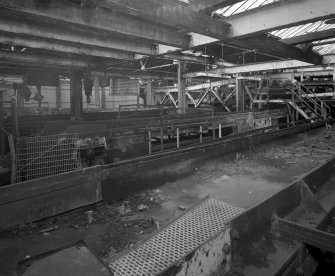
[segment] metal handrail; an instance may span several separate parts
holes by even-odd
[[[300,86],[294,83],[291,79],[287,78],[267,78],[270,80],[286,80],[290,82],[291,85],[292,83],[293,89],[291,89],[291,91],[294,95],[298,97],[299,100],[305,104],[309,108],[313,111],[316,106],[316,113],[318,116],[329,115],[331,111],[330,107],[321,99],[313,92],[307,88],[307,87],[300,83]],[[304,98],[307,99],[315,105],[313,106],[300,96],[304,94]],[[308,93],[314,95],[315,99],[314,99],[308,95]],[[308,92],[307,94],[302,88],[301,90],[301,86],[305,88]],[[323,112],[323,106],[326,110],[326,112],[324,115]],[[296,88],[300,93],[300,94],[295,91]],[[321,103],[323,104],[319,104],[319,102]]]

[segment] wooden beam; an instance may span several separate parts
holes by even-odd
[[[71,44],[65,43],[61,41],[55,40],[46,40],[42,38],[17,36],[12,34],[2,33],[0,31],[0,43],[19,46],[31,48],[36,49],[41,49],[66,53],[82,55],[93,56],[97,56],[106,58],[110,58],[124,60],[130,60],[134,59],[134,54],[132,54],[112,49],[102,48],[98,46],[94,47],[88,46],[81,44]]]
[[[265,5],[225,18],[225,21],[231,25],[229,37],[234,38],[247,36],[251,36],[255,34],[268,32],[279,29],[316,21],[334,17],[335,15],[335,6],[333,0],[281,0],[279,1]]]
[[[109,35],[96,35],[89,32],[85,32],[83,28],[72,28],[61,26],[57,26],[46,23],[42,24],[32,20],[19,19],[9,16],[0,15],[0,31],[5,35],[11,35],[18,38],[19,36],[22,41],[25,38],[32,38],[43,41],[47,40],[51,42],[65,43],[70,46],[76,47],[89,48],[93,47],[99,49],[111,49],[150,55],[152,52],[152,43],[141,42],[132,40],[124,37],[121,38],[117,36]]]
[[[218,20],[210,17],[203,13],[195,11],[191,8],[179,3],[174,3],[168,0],[143,0],[139,1],[129,0],[103,0],[98,4],[108,8],[115,8],[116,4],[122,12],[128,13],[144,19],[154,21],[155,23],[162,24],[179,29],[183,29],[190,32],[194,32],[219,39],[224,39],[227,35],[229,28],[229,24],[227,24],[222,20]]]
[[[278,229],[281,234],[287,238],[293,239],[306,244],[311,245],[320,249],[334,253],[335,253],[335,235],[327,232],[316,229],[310,228],[300,224],[284,219],[278,219]]]
[[[280,41],[287,44],[297,44],[306,43],[314,41],[326,39],[335,37],[335,28],[326,30],[321,31],[313,32],[303,35],[293,37],[284,39],[281,39]]]
[[[229,40],[228,44],[244,48],[255,49],[259,52],[266,54],[270,54],[279,58],[288,59],[293,59],[315,64],[322,64],[322,57],[314,52],[307,52],[301,49],[294,46],[288,45],[277,40],[271,37],[267,37],[264,35],[260,35],[262,36],[248,37],[241,39],[235,39]]]
[[[129,17],[108,11],[104,9],[81,8],[80,6],[68,4],[64,1],[49,1],[47,5],[38,5],[32,0],[6,0],[0,2],[0,7],[4,13],[5,12],[20,14],[24,17],[29,17],[33,16],[50,22],[54,22],[58,24],[75,24],[96,30],[98,32],[110,32],[136,38],[142,40],[144,39],[168,45],[180,47],[188,47],[190,43],[190,36],[177,32],[173,29],[163,26],[159,26],[137,18]],[[142,1],[133,1],[142,4]]]

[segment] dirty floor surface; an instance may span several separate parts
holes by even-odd
[[[146,191],[118,202],[104,202],[76,210],[51,218],[17,228],[4,233],[0,233],[0,275],[17,275],[16,264],[28,256],[32,257],[50,250],[75,243],[79,240],[84,240],[91,249],[106,262],[110,260],[122,251],[142,242],[153,234],[158,229],[180,215],[205,196],[209,195],[214,198],[239,207],[248,208],[265,199],[307,172],[335,155],[335,132],[330,139],[325,139],[326,131],[323,127],[316,130],[283,139],[234,155],[207,161],[191,175],[153,190]]]

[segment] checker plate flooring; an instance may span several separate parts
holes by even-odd
[[[244,209],[210,198],[208,198],[197,206],[189,211],[165,228],[139,247],[129,252],[114,262],[110,263],[110,267],[116,276],[129,276],[133,275],[140,276],[147,276],[156,275],[163,271],[172,265],[193,250],[223,230],[227,224],[232,218],[241,213]]]

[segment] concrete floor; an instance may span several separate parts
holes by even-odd
[[[105,202],[80,209],[0,234],[0,275],[17,275],[16,264],[27,256],[33,256],[63,246],[71,244],[82,239],[102,258],[107,262],[122,250],[131,247],[149,237],[157,230],[157,223],[140,222],[126,225],[120,221],[122,208],[128,209],[134,214],[138,214],[137,206],[142,203],[147,205],[149,209],[140,213],[147,217],[152,218],[162,227],[184,212],[181,207],[189,208],[207,195],[239,207],[248,208],[263,200],[325,161],[335,155],[335,132],[330,139],[325,139],[326,131],[323,127],[316,130],[273,142],[233,156],[228,156],[207,161],[189,176],[167,184],[157,189],[145,192],[126,199],[121,202]],[[54,225],[60,226],[57,230],[49,232],[43,235],[38,231]],[[93,211],[95,221],[88,225],[86,211]]]

